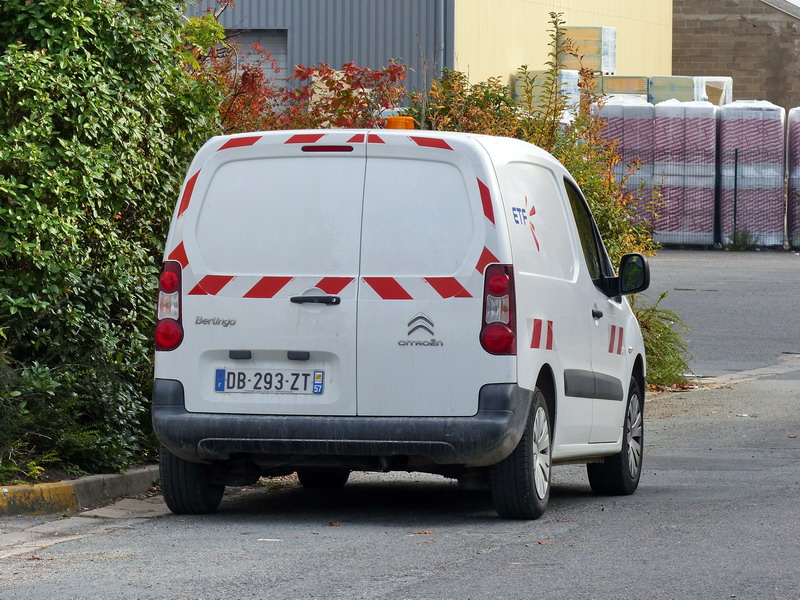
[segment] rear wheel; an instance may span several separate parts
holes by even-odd
[[[169,509],[176,514],[206,514],[214,512],[220,504],[224,491],[224,485],[213,482],[213,469],[210,465],[188,462],[174,455],[161,445],[159,469],[163,496]]]
[[[624,423],[621,453],[607,458],[601,463],[587,464],[587,470],[590,486],[595,493],[606,495],[629,495],[635,492],[639,483],[642,466],[644,435],[643,410],[642,398],[638,382],[632,378],[630,382],[627,409]]]
[[[334,468],[326,469],[321,469],[305,468],[297,471],[298,478],[303,487],[308,489],[331,490],[341,489],[347,482],[350,474],[350,470]]]
[[[550,496],[551,464],[551,431],[549,413],[545,397],[538,388],[534,390],[533,401],[525,431],[517,447],[507,458],[489,468],[490,486],[493,502],[496,510],[501,517],[512,519],[538,519],[544,512]]]

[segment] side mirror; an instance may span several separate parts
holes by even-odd
[[[650,282],[650,274],[648,261],[644,255],[637,253],[631,253],[623,256],[620,263],[618,281],[619,295],[628,295],[638,293],[648,289]]]

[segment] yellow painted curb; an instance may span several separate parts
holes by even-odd
[[[50,513],[65,510],[74,510],[79,508],[76,494],[72,484],[64,482],[27,485],[14,485],[0,487],[0,514],[11,515],[37,513]]]

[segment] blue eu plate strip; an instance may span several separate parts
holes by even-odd
[[[225,391],[225,383],[226,373],[225,369],[216,369],[215,386],[215,391],[220,392]]]

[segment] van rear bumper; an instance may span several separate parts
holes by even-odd
[[[185,410],[183,385],[177,380],[155,379],[153,391],[152,419],[155,432],[161,442],[174,454],[188,461],[201,462],[225,460],[236,454],[295,456],[299,458],[311,456],[391,457],[396,456],[424,457],[443,465],[487,466],[499,462],[511,453],[518,443],[524,431],[531,403],[532,393],[513,384],[491,384],[482,387],[479,393],[479,411],[472,417],[371,417],[349,416],[292,416],[191,413]]]

